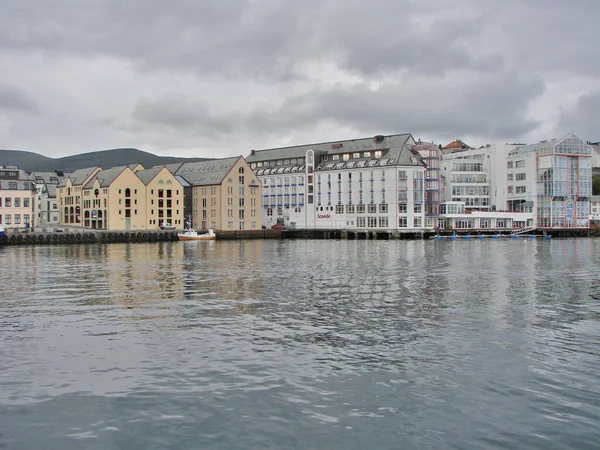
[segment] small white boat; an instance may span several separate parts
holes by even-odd
[[[178,233],[178,238],[180,241],[201,240],[216,240],[216,235],[213,230],[214,229],[209,229],[207,233],[199,233],[192,229],[187,229],[182,233]]]
[[[207,240],[216,240],[216,235],[213,229],[209,229],[207,233],[199,233],[191,227],[191,222],[187,221],[186,224],[187,225],[186,229],[182,232],[177,233],[179,241]]]

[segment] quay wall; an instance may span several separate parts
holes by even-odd
[[[259,230],[216,231],[216,240],[278,239],[336,239],[359,240],[416,240],[429,239],[435,236],[468,235],[489,235],[498,233],[483,230],[457,231],[420,231],[348,230],[315,229],[309,230]],[[157,242],[178,241],[177,232],[157,230],[151,231],[115,231],[93,230],[70,230],[66,232],[46,232],[8,233],[0,238],[0,246],[7,245],[53,245],[68,244]],[[527,234],[549,235],[555,238],[588,237],[600,237],[600,228],[584,229],[536,230]],[[511,230],[507,230],[504,234],[509,235]]]

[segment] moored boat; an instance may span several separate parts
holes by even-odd
[[[216,235],[213,230],[214,229],[210,229],[204,233],[199,233],[191,227],[191,219],[186,222],[186,228],[181,232],[177,233],[178,239],[182,241],[208,240],[216,240]]]
[[[187,229],[183,232],[177,234],[180,241],[201,240],[216,240],[216,235],[213,230],[214,229],[210,229],[205,233],[199,233],[195,230],[191,229]]]

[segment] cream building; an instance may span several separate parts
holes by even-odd
[[[192,202],[191,221],[194,228],[222,230],[254,230],[262,228],[261,209],[261,184],[244,158],[240,157],[210,160],[199,162],[178,164],[167,166],[172,173],[182,178],[192,186]]]
[[[58,185],[56,192],[56,199],[60,212],[60,217],[59,222],[64,225],[83,226],[83,221],[81,210],[83,205],[82,192],[83,186],[95,175],[102,170],[100,167],[93,167],[91,168],[79,169],[70,174],[66,174],[65,178]]]
[[[35,227],[35,215],[34,211],[35,197],[35,184],[33,178],[23,171],[14,166],[0,166],[0,227],[11,230],[29,229]]]
[[[136,176],[144,183],[146,195],[145,199],[146,209],[146,229],[159,229],[162,222],[168,223],[179,229],[184,228],[184,189],[179,180],[164,166],[136,171]]]

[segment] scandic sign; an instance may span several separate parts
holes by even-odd
[[[331,215],[329,214],[322,215],[318,214],[317,217],[319,219],[331,219]]]

